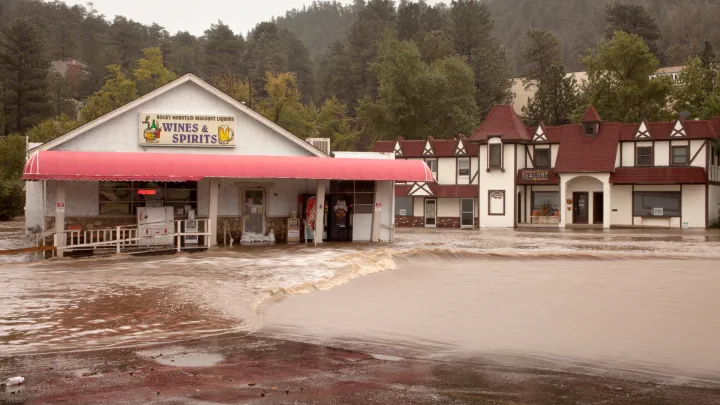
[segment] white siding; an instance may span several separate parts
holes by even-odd
[[[633,142],[621,142],[622,154],[622,166],[624,167],[635,166],[635,157],[634,155],[635,147]]]
[[[513,228],[515,215],[514,208],[514,203],[516,196],[514,184],[516,173],[514,170],[515,145],[511,144],[506,144],[503,148],[503,156],[504,160],[503,164],[505,171],[494,169],[489,172],[483,169],[488,167],[488,145],[480,145],[480,176],[481,176],[479,193],[480,203],[479,219],[481,228]],[[500,190],[505,192],[505,197],[504,201],[505,209],[505,215],[489,215],[488,196],[490,190]],[[495,143],[500,143],[499,138],[493,138],[488,142]]]
[[[438,206],[437,217],[460,217],[460,202],[459,198],[438,198]]]
[[[654,156],[654,166],[669,166],[670,163],[669,158],[669,141],[655,141]]]
[[[392,228],[394,225],[394,183],[390,181],[378,181],[376,187],[376,202],[382,203],[380,223],[379,240],[382,242],[392,242]]]
[[[518,145],[517,148],[517,157],[516,155],[517,163],[517,169],[523,169],[527,167],[525,165],[526,149],[531,149],[530,146],[522,145]],[[528,160],[528,166],[531,166],[531,164]]]
[[[706,198],[704,185],[683,185],[682,190],[682,223],[687,223],[689,228],[705,228],[707,224],[705,220],[705,204]]]
[[[559,145],[555,144],[551,145],[551,151],[552,167],[554,168],[556,164],[557,157],[559,152]]]
[[[38,229],[44,232],[44,215],[43,192],[43,181],[34,181],[32,182],[25,182],[25,188],[26,200],[25,211],[26,229]]]
[[[457,173],[456,168],[456,158],[438,158],[438,184],[456,184]]]
[[[99,215],[99,183],[90,181],[66,181],[65,217],[80,216],[95,216]],[[47,181],[46,198],[46,206],[45,211],[49,217],[55,215],[56,196],[55,192],[56,188],[56,181]]]
[[[691,165],[705,168],[707,161],[707,151],[706,146],[704,140],[692,140],[690,143],[689,157],[688,158],[689,160],[695,157]],[[698,153],[696,157],[696,153]]]
[[[424,217],[424,198],[413,198],[413,216],[418,217]]]
[[[617,185],[611,187],[611,226],[628,226],[632,225],[633,217],[632,212],[633,208],[632,195],[632,185]]]
[[[477,185],[479,180],[479,172],[478,174],[479,166],[478,157],[476,156],[468,156],[470,157],[471,171],[471,180],[474,175],[475,179],[471,183]]]
[[[55,148],[57,150],[90,151],[109,151],[163,153],[235,154],[240,155],[310,156],[311,153],[273,130],[267,126],[191,82],[187,82],[101,125]],[[237,124],[236,133],[236,148],[168,147],[141,147],[138,142],[139,114],[148,112],[207,115],[235,115]]]

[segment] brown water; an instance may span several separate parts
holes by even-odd
[[[502,230],[483,232],[437,231],[400,232],[395,245],[342,245],[219,249],[204,253],[139,258],[127,257],[0,264],[0,355],[141,345],[244,330],[284,338],[366,349],[379,355],[414,355],[440,359],[461,358],[476,361],[503,361],[554,367],[580,367],[586,370],[621,370],[653,374],[672,379],[720,382],[720,274],[716,268],[720,252],[718,233],[634,232],[521,232]]]

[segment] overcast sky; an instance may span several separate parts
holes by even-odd
[[[236,32],[244,35],[258,23],[269,19],[274,16],[284,15],[285,11],[295,8],[300,8],[305,4],[310,4],[313,0],[262,0],[258,1],[244,0],[91,0],[96,10],[110,19],[117,15],[122,15],[145,24],[156,22],[167,29],[172,35],[179,31],[188,31],[193,34],[200,35],[213,23],[220,20],[227,24]],[[89,0],[64,0],[68,4],[77,4],[86,5]],[[348,4],[351,0],[341,0],[342,3]]]

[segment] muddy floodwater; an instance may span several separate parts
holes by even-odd
[[[477,232],[415,230],[398,232],[395,245],[356,245],[237,247],[202,253],[147,257],[114,257],[93,259],[9,262],[0,263],[0,355],[136,346],[237,332],[358,349],[390,361],[397,356],[513,364],[648,377],[676,383],[720,383],[720,233],[614,231],[556,232],[502,230]],[[17,246],[19,238],[4,237],[0,228],[0,249]]]

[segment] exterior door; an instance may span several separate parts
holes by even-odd
[[[428,227],[432,228],[436,227],[437,207],[437,199],[425,199],[425,227]]]
[[[573,192],[573,224],[589,224],[588,194],[587,192]]]
[[[603,224],[604,220],[604,194],[601,192],[593,192],[593,224]]]
[[[470,198],[462,198],[461,201],[461,227],[466,228],[474,228],[474,220],[475,216],[474,211],[474,199]]]
[[[243,192],[244,209],[243,224],[243,231],[264,234],[265,230],[265,189],[245,189]]]

